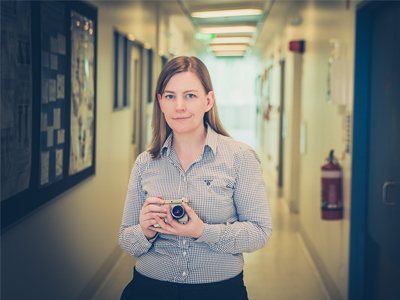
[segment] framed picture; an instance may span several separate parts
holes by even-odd
[[[2,146],[2,173],[1,226],[3,231],[39,207],[95,173],[96,103],[97,22],[97,9],[89,4],[73,1],[63,1],[21,2],[15,1],[2,4],[2,24],[8,20],[3,15],[8,14],[15,16],[15,12],[21,15],[6,28],[11,34],[25,29],[28,34],[21,42],[18,34],[8,35],[7,46],[1,48],[2,58],[10,55],[10,47],[20,44],[16,64],[10,67],[9,72],[24,72],[24,83],[15,82],[13,86],[20,87],[9,92],[3,83],[1,87],[1,95],[9,95],[8,100],[12,105],[2,100],[2,112],[4,107],[8,107],[11,120],[7,126],[2,120],[2,140],[14,141]],[[3,170],[3,161],[11,167]],[[18,155],[7,156],[11,150]]]

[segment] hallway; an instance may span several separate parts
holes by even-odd
[[[267,246],[253,253],[245,253],[245,259],[244,276],[250,300],[262,300],[266,299],[281,300],[326,300],[330,299],[302,238],[299,232],[297,215],[290,213],[284,201],[277,197],[277,188],[265,178],[268,188],[273,219],[273,234]],[[121,293],[126,284],[130,281],[135,259],[123,252],[115,267],[92,300],[102,300],[119,299]]]

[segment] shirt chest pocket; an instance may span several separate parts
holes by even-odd
[[[224,200],[230,202],[232,201],[234,190],[234,182],[228,178],[220,178],[218,179],[213,180],[208,184],[207,185],[207,194],[208,194],[207,198],[216,199],[224,201]]]

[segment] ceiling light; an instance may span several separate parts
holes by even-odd
[[[214,38],[213,40],[208,43],[212,44],[246,44],[250,43],[251,39],[251,37],[217,37],[219,38]]]
[[[215,51],[243,51],[247,50],[248,46],[249,45],[214,45],[209,47],[212,49],[210,50]]]
[[[256,15],[260,15],[262,14],[262,10],[258,9],[242,9],[238,10],[230,10],[214,11],[194,12],[190,15],[194,18],[207,18],[226,17],[243,16]]]
[[[231,26],[229,27],[213,27],[201,28],[200,31],[206,33],[242,33],[253,32],[256,30],[256,26]]]
[[[219,52],[214,52],[214,55],[217,56],[244,56],[245,52],[246,51],[217,51]]]

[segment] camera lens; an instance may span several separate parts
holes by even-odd
[[[171,209],[171,213],[172,215],[175,219],[179,219],[183,217],[185,213],[185,212],[184,208],[180,205],[176,205]]]

